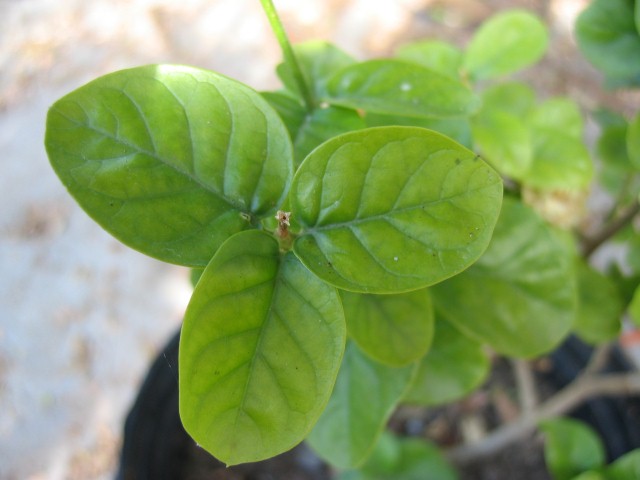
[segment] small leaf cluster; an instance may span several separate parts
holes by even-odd
[[[578,106],[566,97],[538,101],[529,86],[511,80],[511,75],[539,61],[548,44],[546,27],[529,12],[517,10],[499,14],[482,25],[465,49],[441,41],[425,40],[400,47],[393,58],[359,61],[325,41],[285,47],[285,61],[276,69],[283,86],[279,91],[261,93],[221,74],[191,67],[152,64],[100,77],[60,99],[49,110],[45,143],[53,169],[82,208],[105,229],[128,246],[160,260],[193,268],[197,282],[182,326],[179,363],[180,412],[185,428],[201,446],[229,465],[266,459],[292,448],[305,438],[318,454],[343,471],[340,479],[417,478],[428,467],[445,479],[456,477],[433,447],[421,441],[396,438],[382,431],[398,404],[439,405],[465,396],[485,379],[490,367],[487,348],[508,356],[528,359],[552,350],[572,331],[594,344],[610,339],[620,332],[620,315],[632,299],[620,295],[618,285],[582,260],[570,228],[577,225],[595,172],[583,139],[584,122]],[[637,166],[638,119],[624,128],[631,164]],[[613,166],[605,174],[614,185],[624,176]],[[615,144],[602,139],[600,151],[618,155]],[[623,129],[618,123],[610,135],[618,139]]]

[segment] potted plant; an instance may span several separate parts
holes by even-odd
[[[439,478],[456,478],[438,450],[423,439],[401,438],[383,432],[398,405],[436,406],[457,400],[480,386],[491,369],[487,349],[513,360],[524,392],[532,386],[528,361],[552,351],[572,332],[594,345],[617,338],[622,314],[629,308],[637,320],[637,277],[597,271],[587,263],[592,251],[625,229],[628,243],[638,242],[630,223],[638,212],[640,117],[625,121],[623,153],[629,160],[614,178],[627,186],[601,230],[584,238],[580,229],[588,191],[597,177],[583,137],[583,117],[576,103],[565,97],[539,101],[531,88],[508,77],[540,60],[547,47],[545,24],[527,11],[506,11],[483,24],[464,51],[444,42],[426,41],[406,45],[392,58],[359,62],[334,46],[320,41],[291,46],[270,0],[261,0],[285,57],[278,70],[284,88],[263,94],[217,73],[186,66],[152,65],[116,72],[99,78],[61,98],[49,110],[45,143],[53,168],[75,199],[97,222],[125,244],[155,258],[193,268],[197,281],[181,330],[178,359],[180,420],[197,444],[227,466],[256,462],[287,452],[304,440],[344,478]],[[619,391],[640,391],[636,374],[598,377],[599,353],[594,365],[557,396],[538,406],[525,394],[522,417],[490,438],[498,447],[585,398],[575,392],[589,383],[589,394],[607,393],[615,380]],[[479,450],[474,445],[453,449],[449,458],[460,461]],[[565,424],[545,423],[552,438]],[[636,455],[624,463],[636,468]]]

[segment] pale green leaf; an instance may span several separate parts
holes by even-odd
[[[627,0],[594,0],[579,16],[576,23],[576,38],[581,51],[588,60],[599,69],[604,72],[611,86],[640,84],[640,37],[634,23],[634,14],[632,1]]]
[[[536,106],[531,112],[528,119],[531,126],[536,130],[549,130],[560,131],[565,135],[569,136],[581,141],[583,136],[584,124],[580,110],[575,101],[565,97],[555,97],[547,100]]]
[[[633,322],[640,328],[640,285],[635,291],[634,295],[628,308],[630,317]]]
[[[352,468],[362,463],[374,447],[396,405],[407,388],[415,371],[415,364],[399,368],[392,368],[373,361],[359,350],[355,344],[348,342],[344,357],[332,396],[325,410],[307,439],[308,442],[319,455],[338,468]]]
[[[396,53],[396,57],[407,61],[411,61],[437,72],[457,80],[460,76],[459,71],[462,60],[462,51],[449,43],[441,41],[431,40],[425,40],[404,45],[399,48]]]
[[[493,85],[483,92],[482,96],[483,104],[482,111],[504,111],[523,119],[529,115],[530,110],[534,107],[536,97],[535,93],[531,87],[525,84],[517,82],[508,82],[494,85]]]
[[[622,301],[615,285],[609,278],[580,261],[577,266],[578,287],[579,295],[579,303],[574,330],[582,340],[595,345],[610,341],[619,335],[621,328],[620,317],[624,308]]]
[[[628,155],[633,166],[638,170],[640,170],[640,112],[629,124],[627,132],[626,142]]]
[[[463,69],[475,80],[479,80],[507,75],[516,72],[537,62],[545,53],[548,41],[546,27],[538,18],[529,12],[518,10],[513,10],[497,14],[481,26],[472,39],[466,50],[463,61]]]
[[[479,99],[467,86],[447,76],[414,63],[392,59],[378,59],[355,64],[342,69],[336,73],[327,84],[325,100],[331,103],[375,113],[423,117],[465,117],[476,111],[479,106]]]
[[[228,465],[265,459],[291,449],[308,434],[327,404],[339,369],[345,343],[346,329],[338,292],[305,269],[292,253],[280,254],[277,240],[263,232],[255,230],[237,234],[222,245],[200,278],[186,312],[181,336],[179,366],[180,414],[185,428],[198,444]]]
[[[433,311],[430,294],[426,289],[394,295],[379,295],[363,294],[340,291],[349,335],[363,351],[375,360],[387,365],[399,367],[413,362],[425,355],[431,344],[433,333]]]
[[[411,388],[405,396],[402,402],[427,406],[444,404],[461,398],[468,394],[480,385],[486,378],[490,370],[490,361],[481,344],[463,335],[444,319],[438,318],[435,325],[435,334],[431,348],[428,353],[421,361]]]
[[[635,449],[619,458],[608,467],[605,472],[607,480],[623,480],[640,479],[640,449]]]
[[[205,266],[220,244],[232,234],[250,227],[261,217],[272,215],[285,198],[293,169],[291,145],[282,122],[276,113],[259,94],[240,83],[209,71],[180,66],[158,65],[120,71],[99,78],[65,96],[51,107],[47,120],[46,146],[53,168],[79,204],[104,228],[127,245],[165,261],[191,266]]]
[[[300,166],[293,183],[291,193],[291,210],[304,231],[294,244],[294,251],[306,266],[324,280],[343,289],[367,293],[399,293],[428,286],[458,273],[473,263],[484,251],[489,241],[499,212],[502,195],[502,185],[498,174],[470,151],[444,136],[425,129],[408,127],[379,127],[346,134],[329,140],[312,152]]]
[[[530,209],[516,200],[505,198],[500,218],[489,247],[479,261],[465,272],[433,287],[431,291],[437,310],[462,331],[488,344],[500,353],[517,357],[532,357],[551,350],[564,338],[573,325],[577,306],[577,287],[573,263],[573,252],[562,238]]]
[[[584,472],[579,475],[572,478],[571,480],[609,480],[603,474],[597,471],[586,471],[588,472]]]
[[[470,149],[472,144],[471,135],[471,128],[470,121],[465,118],[424,118],[395,115],[385,115],[368,113],[364,119],[368,127],[387,126],[411,126],[424,128],[436,131],[445,135],[456,141],[466,147]]]
[[[605,452],[602,443],[593,430],[583,423],[572,419],[564,418],[558,418],[543,422],[539,427],[545,436],[545,444],[544,451],[546,464],[553,476],[554,480],[570,480],[575,476],[583,472],[603,466],[605,461]]]

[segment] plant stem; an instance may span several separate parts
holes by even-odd
[[[455,463],[467,463],[473,460],[489,456],[496,453],[513,442],[531,433],[540,422],[563,414],[571,410],[587,399],[598,396],[607,395],[628,395],[640,393],[640,372],[623,374],[585,375],[570,384],[526,416],[521,416],[518,420],[497,429],[480,441],[454,448],[447,453],[448,458]]]
[[[604,227],[602,230],[592,237],[588,238],[583,241],[582,249],[584,258],[588,259],[599,247],[622,229],[640,212],[640,204],[637,199],[617,218]]]
[[[529,415],[534,409],[538,401],[535,380],[531,367],[528,361],[520,359],[513,359],[512,363],[518,391],[521,411],[523,416]]]
[[[306,109],[310,111],[314,109],[315,105],[315,100],[307,83],[281,21],[273,4],[272,0],[261,0],[262,7],[266,14],[275,35],[281,47],[285,62],[291,70],[294,79],[302,96]]]

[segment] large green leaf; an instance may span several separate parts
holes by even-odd
[[[425,355],[431,344],[434,318],[430,294],[425,288],[411,292],[393,295],[376,295],[355,293],[344,291],[340,292],[346,319],[348,332],[362,350],[375,360],[390,366],[403,366],[413,362]]]
[[[463,335],[444,319],[438,318],[435,325],[435,333],[433,343],[428,353],[421,361],[411,388],[405,396],[404,402],[412,404],[429,406],[447,403],[463,397],[472,391],[482,383],[490,371],[490,361],[481,344]]]
[[[498,174],[470,151],[444,136],[425,129],[408,127],[378,127],[345,134],[329,140],[312,152],[301,165],[294,179],[291,192],[291,210],[304,231],[294,244],[294,251],[306,266],[324,280],[346,290],[373,293],[399,293],[431,285],[464,270],[480,256],[488,244],[499,212],[502,195],[502,185]]]
[[[607,277],[580,261],[577,270],[579,297],[579,304],[574,331],[585,341],[592,344],[600,344],[614,339],[619,335],[621,328],[620,317],[624,308],[621,298],[614,283]]]
[[[604,447],[595,432],[586,425],[578,421],[566,418],[559,418],[545,421],[540,427],[545,436],[545,446],[544,451],[546,463],[555,480],[569,480],[580,473],[603,466],[605,459]]]
[[[370,458],[359,470],[343,472],[336,479],[341,480],[457,480],[458,476],[454,469],[449,465],[437,447],[422,439],[408,438],[398,438],[389,433],[385,432],[382,436]]]
[[[430,40],[425,40],[401,46],[396,53],[396,57],[405,60],[414,62],[432,70],[457,80],[460,76],[459,71],[462,60],[462,51],[456,47],[446,42]]]
[[[433,130],[451,138],[464,146],[470,148],[472,144],[471,137],[471,128],[470,121],[465,118],[425,118],[396,115],[385,115],[368,113],[364,118],[368,127],[389,126],[411,126],[424,128]]]
[[[479,261],[465,272],[433,287],[432,294],[437,310],[462,331],[488,344],[499,352],[516,357],[532,357],[550,350],[561,341],[573,325],[577,304],[577,288],[573,264],[573,253],[565,241],[530,209],[517,201],[506,198],[490,246]]]
[[[462,117],[470,115],[479,108],[479,100],[464,84],[447,76],[414,63],[392,59],[378,59],[355,64],[342,69],[335,73],[326,86],[326,100],[331,103],[376,113],[396,115],[408,115],[422,117]]]
[[[234,233],[250,227],[258,218],[271,215],[285,198],[293,170],[291,145],[282,122],[276,113],[257,93],[242,84],[212,72],[181,66],[157,65],[115,72],[93,81],[62,98],[51,107],[47,119],[46,148],[55,171],[77,201],[99,224],[127,245],[159,259],[189,266],[205,266],[224,240]]]
[[[576,23],[576,37],[581,51],[588,60],[605,73],[611,85],[626,84],[640,84],[640,37],[634,23],[633,1],[627,0],[594,0],[579,16]]]
[[[481,26],[471,41],[465,53],[462,68],[475,80],[497,77],[513,73],[537,62],[545,53],[548,41],[546,27],[537,17],[526,11],[512,10],[495,15]]]
[[[415,364],[399,368],[392,368],[373,361],[359,350],[351,341],[347,346],[344,358],[332,396],[325,410],[307,439],[309,443],[319,455],[338,468],[352,468],[362,463],[374,447],[388,419],[408,386],[415,371]]]
[[[320,280],[303,267],[292,253],[280,254],[277,240],[265,233],[255,230],[237,234],[222,245],[199,280],[186,313],[181,336],[179,365],[180,413],[185,428],[202,447],[228,465],[265,459],[292,448],[308,434],[328,402],[342,359],[346,333],[344,318],[337,291]]]

